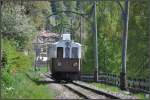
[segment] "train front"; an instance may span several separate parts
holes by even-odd
[[[63,34],[62,37],[62,39],[56,43],[54,47],[56,52],[55,53],[56,57],[52,58],[52,76],[57,80],[78,80],[80,76],[80,67],[81,51],[81,44],[73,41],[70,38],[70,34]]]

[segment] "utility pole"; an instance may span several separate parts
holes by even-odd
[[[80,16],[80,42],[82,45],[82,16]]]
[[[120,76],[120,87],[122,90],[126,90],[127,88],[127,84],[126,69],[126,61],[127,49],[127,45],[128,33],[128,29],[129,15],[129,0],[125,0],[125,8],[123,12],[123,24],[124,22],[123,26],[124,24],[123,28],[124,27],[123,31],[122,40],[122,66]]]
[[[70,21],[71,27],[70,32],[72,39],[75,39],[74,36],[72,25],[73,23],[73,19],[71,17]]]
[[[150,71],[150,7],[149,5],[149,11],[148,9],[149,14],[148,12],[149,15],[148,14],[149,21],[149,73]],[[150,83],[150,74],[149,76],[149,85]],[[150,98],[150,91],[149,93],[149,100]],[[149,92],[150,90],[150,84],[149,86]],[[148,5],[149,4],[150,5],[150,1],[150,0],[149,1]]]
[[[1,44],[2,40],[1,42],[2,36],[2,0],[0,0],[0,49],[1,51]],[[1,62],[2,58],[1,60],[2,54],[1,56],[2,52],[0,51],[0,69],[2,67],[1,64],[2,66]]]
[[[82,40],[83,38],[82,39],[83,33],[83,29],[82,25],[83,25],[82,21],[83,19],[81,15],[80,18],[80,42],[81,46],[83,41]],[[80,66],[82,66],[82,61],[83,63],[82,58],[81,56],[80,62]],[[80,76],[81,76],[82,68],[80,70]],[[82,56],[84,55],[82,55],[84,50],[80,51],[82,52],[81,55]],[[81,79],[81,77],[79,78]],[[83,49],[83,48],[82,47],[82,49]]]
[[[99,81],[98,80],[98,46],[97,33],[97,19],[96,6],[96,1],[94,1],[94,34],[95,48],[94,52],[95,54],[95,64],[94,77],[95,82]]]
[[[2,70],[1,72],[2,64],[1,60],[2,62],[2,54],[1,56],[2,52],[1,48],[2,50],[1,46],[2,48],[1,44],[2,40],[1,42],[2,36],[2,0],[0,0],[0,86],[1,88],[1,84],[2,80],[1,82],[2,77],[1,79],[2,73],[1,74]],[[0,88],[0,90],[0,97],[1,99],[1,94],[2,92]]]

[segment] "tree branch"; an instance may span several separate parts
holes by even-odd
[[[125,14],[125,13],[124,9],[119,0],[116,0],[116,1],[119,5],[123,13],[124,16]]]

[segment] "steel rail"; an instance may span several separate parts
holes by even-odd
[[[79,91],[68,85],[69,82],[71,84],[69,85],[74,85],[75,86],[83,89],[87,91],[92,92],[98,95],[106,96],[106,99],[108,97],[114,99],[119,99],[116,97],[112,97],[108,95],[109,96],[103,95],[105,93],[101,93],[95,92],[96,91],[91,88],[88,88],[84,86],[78,84],[74,82],[61,81],[57,82],[58,81],[57,80],[53,80],[56,81],[56,83],[59,83],[64,86],[64,87],[68,89],[79,96],[80,97],[84,99],[93,99],[88,95],[86,95],[80,91]],[[50,75],[51,74],[44,74],[45,77],[53,79]],[[100,98],[99,97],[99,99],[100,99]]]
[[[114,99],[121,99],[121,98],[111,94],[106,93],[106,92],[94,89],[84,85],[78,84],[80,83],[73,82],[71,83],[82,88],[86,89],[95,93],[99,95],[103,95],[109,98]]]

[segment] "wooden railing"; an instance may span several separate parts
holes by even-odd
[[[135,92],[140,92],[149,93],[149,81],[144,79],[138,79],[128,78],[127,81],[127,85],[129,86],[127,86],[130,91]],[[102,73],[100,74],[99,74],[98,78],[98,82],[111,85],[119,87],[120,85],[120,76],[112,74]],[[92,74],[81,74],[81,79],[87,81],[94,81],[94,75]]]

